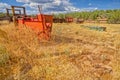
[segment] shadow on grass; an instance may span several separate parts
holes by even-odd
[[[80,39],[77,39],[69,37],[62,36],[56,35],[52,35],[51,39],[48,41],[40,41],[40,45],[43,46],[54,46],[60,44],[64,44],[75,43],[79,43],[80,41],[80,43],[84,40]]]

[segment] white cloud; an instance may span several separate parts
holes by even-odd
[[[95,7],[90,7],[86,8],[82,8],[81,11],[93,11],[99,9],[97,7],[93,8]]]
[[[27,10],[27,14],[35,14],[39,13],[38,10],[37,4],[38,5],[42,5],[42,13],[50,13],[48,14],[53,13],[63,13],[77,11],[89,11],[98,9],[96,8],[87,7],[89,8],[83,8],[81,9],[74,6],[73,5],[70,1],[71,0],[16,0],[17,2],[21,2],[25,4],[21,6],[25,6],[27,8],[26,12]],[[5,12],[5,8],[9,8],[11,6],[9,4],[5,3],[0,3],[0,12]],[[92,5],[90,2],[89,5]]]
[[[29,0],[15,0],[18,2],[29,3]]]
[[[75,7],[75,6],[72,5],[72,3],[70,3],[70,0],[15,0],[18,2],[22,2],[25,4],[23,6],[29,7],[34,10],[37,10],[37,5],[42,5],[42,12],[47,13],[55,13],[68,12],[76,11],[80,11],[80,9]]]
[[[54,0],[15,0],[18,2],[29,3],[33,2],[38,3],[50,3],[56,1]]]
[[[90,6],[93,4],[91,3],[87,4]]]
[[[5,9],[10,7],[11,6],[6,3],[0,3],[0,12],[5,12]]]

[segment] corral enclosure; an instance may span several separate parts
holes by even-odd
[[[55,23],[53,24],[52,33],[50,41],[38,41],[36,36],[33,31],[25,27],[22,28],[22,30],[19,30],[15,27],[14,27],[13,23],[7,24],[9,23],[2,21],[0,27],[0,72],[0,80],[13,80],[17,79],[18,80],[119,80],[120,78],[120,28],[120,24],[101,24],[85,23],[81,24],[69,23]],[[100,31],[94,30],[87,28],[82,27],[84,26],[101,26],[106,27],[106,31]]]

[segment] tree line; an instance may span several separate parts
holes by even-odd
[[[115,9],[113,10],[99,10],[91,11],[87,12],[89,11],[79,12],[74,12],[68,13],[54,14],[54,17],[57,18],[62,18],[69,17],[78,18],[86,20],[97,20],[98,18],[101,19],[107,19],[108,21],[106,22],[114,24],[120,24],[120,9]]]
[[[2,12],[0,12],[0,17],[2,17],[6,16],[6,14]]]
[[[103,19],[105,19],[105,17],[108,21],[108,23],[116,24],[120,24],[120,9],[116,9],[112,10],[99,10],[91,11],[87,12],[89,11],[79,12],[73,12],[67,13],[53,14],[55,18],[62,18],[69,17],[78,18],[86,20],[97,20],[98,18]],[[6,16],[6,14],[4,13],[0,13],[0,17]]]

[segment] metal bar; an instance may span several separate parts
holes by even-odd
[[[14,10],[16,11],[20,11],[22,10],[16,9]],[[9,11],[13,9],[7,9]]]
[[[38,5],[39,12],[41,15],[42,11],[42,6]]]
[[[26,11],[24,6],[23,8],[23,12],[25,16],[26,15]]]
[[[10,16],[9,11],[12,11],[12,9],[10,9],[6,8],[6,15],[9,16]],[[21,10],[18,9],[14,9],[14,11],[19,11],[19,14],[21,14]],[[16,14],[15,13],[15,15],[16,15]]]
[[[15,15],[15,11],[14,6],[10,6],[12,7],[12,13],[14,17]]]
[[[9,16],[9,11],[12,11],[12,9],[7,9],[6,7],[6,13],[7,11],[6,15]],[[14,11],[18,11],[21,16],[21,10],[17,9],[14,9]],[[16,13],[15,14],[16,16]]]
[[[15,10],[14,6],[10,6],[12,7],[12,12],[14,25],[17,26],[15,14]]]
[[[9,16],[9,12],[7,8],[6,9],[6,16]]]
[[[22,8],[23,10],[23,14],[26,15],[26,12],[25,7],[19,6],[12,6],[10,7],[18,8]],[[19,10],[15,9],[13,10],[17,11]],[[19,12],[21,13],[20,10]]]
[[[21,10],[19,10],[19,14],[21,15]]]
[[[12,6],[10,7],[20,8],[24,8],[26,7],[18,6]]]
[[[43,18],[45,18],[43,14],[42,16],[42,5],[38,5],[38,9],[41,16],[43,28],[44,34],[45,32],[45,19]]]

